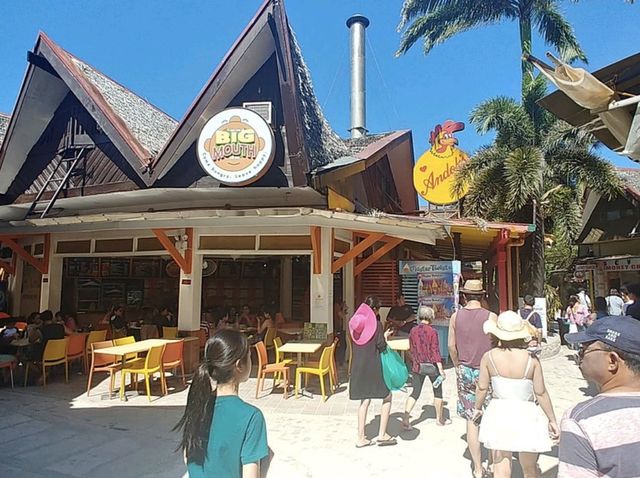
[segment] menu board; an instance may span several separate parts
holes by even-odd
[[[99,259],[95,258],[65,258],[66,270],[66,274],[70,277],[97,277],[99,272]]]
[[[131,262],[131,276],[138,278],[154,278],[159,277],[161,273],[162,263],[160,259],[150,258],[134,258]]]
[[[129,272],[130,262],[128,258],[110,258],[106,259],[102,258],[101,261],[101,277],[129,277]]]
[[[434,308],[435,320],[448,320],[458,307],[458,296],[461,267],[461,261],[399,261],[399,272],[403,277],[403,293],[405,288],[415,292],[418,306],[424,305]]]
[[[303,340],[323,341],[327,339],[327,324],[317,323],[304,323],[303,328]]]

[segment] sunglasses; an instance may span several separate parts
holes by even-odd
[[[586,355],[593,352],[608,352],[611,350],[601,348],[597,348],[589,349],[589,347],[595,342],[588,342],[590,343],[583,344],[578,351],[578,356],[579,360],[583,360],[585,355]]]

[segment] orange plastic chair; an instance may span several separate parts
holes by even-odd
[[[179,365],[181,372],[183,386],[186,385],[186,381],[185,377],[183,352],[184,348],[184,340],[181,339],[175,342],[168,342],[165,346],[165,350],[162,358],[163,376],[164,374],[164,370],[173,370],[174,376],[176,375],[176,371]],[[165,394],[169,392],[165,389]],[[165,383],[166,385],[166,378]]]
[[[330,385],[330,390],[334,389],[333,375],[331,372],[331,359],[335,346],[335,342],[330,346],[325,348],[322,353],[318,368],[306,367],[299,367],[296,369],[295,392],[295,396],[298,397],[298,391],[300,387],[300,380],[303,373],[307,375],[318,375],[321,387],[321,392],[324,402],[327,398],[325,391],[324,375],[329,375]],[[305,386],[308,377],[305,375]]]
[[[86,341],[85,356],[85,369],[89,368],[88,367],[91,350],[91,344],[97,342],[101,342],[106,340],[108,330],[98,330],[90,331]]]
[[[255,344],[258,359],[257,378],[256,398],[258,398],[259,391],[263,390],[265,378],[267,374],[273,374],[273,389],[276,385],[276,374],[280,373],[284,378],[284,398],[288,398],[289,372],[288,364],[282,363],[268,363],[267,349],[262,341]]]
[[[113,345],[115,346],[126,345],[131,344],[136,342],[135,337],[131,336],[124,336],[126,337],[118,338],[113,340]],[[134,361],[138,359],[138,353],[131,353],[130,354],[126,354],[124,358],[126,362],[130,362]]]
[[[275,362],[276,364],[293,365],[296,363],[292,359],[288,359],[284,357],[284,353],[279,351],[283,344],[282,339],[279,337],[274,338]],[[274,380],[282,379],[282,372],[276,372],[274,375]]]
[[[16,321],[15,326],[19,331],[25,331],[28,325],[26,322],[17,322]]]
[[[150,386],[150,378],[154,373],[159,373],[161,377],[161,388],[163,396],[166,392],[166,383],[163,370],[162,357],[165,349],[165,345],[151,348],[144,360],[140,359],[132,362],[122,369],[120,395],[121,399],[124,398],[125,388],[125,378],[126,374],[131,374],[131,382],[137,391],[137,375],[140,374],[144,375],[145,379],[146,391],[149,401],[151,401]]]
[[[208,339],[208,335],[207,330],[203,329],[199,329],[197,332],[197,336],[199,337],[200,352],[204,352],[203,351],[206,345],[206,343]]]
[[[85,347],[87,336],[84,334],[74,334],[67,337],[68,341],[66,354],[68,362],[79,359],[82,360],[83,369],[84,369],[86,373],[85,351]]]
[[[28,380],[28,374],[31,363],[41,363],[43,376],[43,387],[46,387],[46,368],[63,364],[65,365],[65,382],[68,383],[68,365],[66,353],[68,340],[65,336],[65,338],[49,340],[46,345],[43,353],[42,362],[38,361],[26,362],[24,386],[26,387]]]
[[[106,348],[113,346],[112,340],[107,341],[95,342],[91,344],[91,365],[89,369],[89,374],[87,388],[87,396],[89,396],[94,372],[108,372],[110,376],[109,395],[111,397],[115,383],[115,372],[121,368],[116,356],[98,353],[95,352],[96,350]]]
[[[178,327],[164,327],[163,325],[162,330],[163,331],[162,338],[165,339],[174,339],[178,337]]]

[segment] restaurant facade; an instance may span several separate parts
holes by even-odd
[[[368,294],[378,294],[389,307],[400,292],[411,294],[412,287],[404,285],[403,264],[418,261],[459,263],[463,278],[466,264],[480,264],[485,283],[502,311],[517,304],[519,267],[518,252],[532,225],[495,223],[420,213],[412,180],[414,161],[412,131],[402,130],[370,135],[364,125],[364,111],[352,118],[352,138],[338,137],[325,119],[314,95],[309,72],[287,19],[283,1],[266,1],[243,31],[179,122],[64,49],[42,32],[28,56],[27,68],[14,111],[2,120],[0,156],[0,266],[8,292],[8,311],[16,316],[47,309],[76,314],[81,325],[97,322],[112,305],[125,304],[129,318],[140,318],[143,308],[166,306],[177,312],[179,329],[186,334],[199,330],[203,308],[272,305],[290,321],[326,324],[328,334],[333,333],[333,300],[345,300],[350,311]],[[363,32],[369,21],[357,15],[348,21],[350,29]]]

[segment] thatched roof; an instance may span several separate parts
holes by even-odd
[[[89,82],[95,86],[116,114],[121,117],[131,132],[144,148],[153,156],[157,155],[177,125],[178,122],[142,98],[72,55],[69,55],[75,66],[79,69]]]
[[[333,130],[324,116],[314,92],[309,70],[302,55],[301,50],[294,34],[290,28],[291,49],[295,75],[298,88],[298,106],[300,110],[300,115],[304,124],[306,144],[310,162],[309,168],[312,170],[325,165],[341,157],[348,156],[350,152],[346,144]]]
[[[11,116],[3,113],[0,113],[0,146],[2,143],[5,135],[9,124],[10,117]]]
[[[617,168],[616,172],[622,181],[623,185],[626,191],[633,196],[638,200],[640,200],[640,168],[636,169],[628,168]]]

